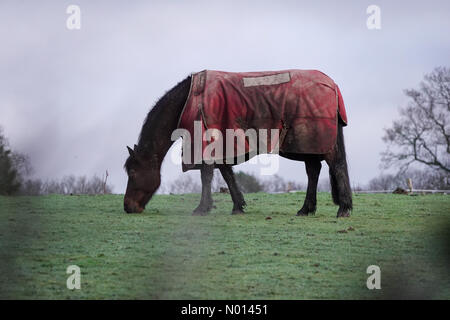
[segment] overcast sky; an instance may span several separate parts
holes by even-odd
[[[329,75],[341,87],[350,124],[344,129],[352,184],[363,183],[380,174],[380,153],[386,147],[382,141],[383,130],[398,116],[398,108],[407,102],[402,89],[417,87],[425,74],[437,66],[449,66],[450,48],[450,1],[189,1],[1,1],[0,6],[0,123],[14,150],[30,155],[36,178],[58,178],[68,174],[85,175],[101,175],[107,168],[116,193],[124,193],[127,178],[122,168],[127,155],[126,146],[136,143],[145,116],[157,99],[191,72],[207,69],[230,71],[257,71],[291,69],[318,69]],[[304,163],[281,160],[279,175],[305,183]],[[70,30],[66,28],[67,8],[72,3],[81,8],[81,30]],[[368,30],[366,8],[373,3],[381,8],[381,30]],[[163,166],[163,182],[169,182],[181,174],[181,166],[166,160]],[[236,168],[259,173],[258,166],[245,164]],[[325,164],[321,177],[326,177],[327,168]]]

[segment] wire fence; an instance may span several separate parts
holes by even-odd
[[[415,189],[410,190],[403,190],[408,194],[443,194],[447,195],[450,194],[450,190],[431,190]],[[354,191],[354,193],[370,194],[379,193],[394,193],[395,190],[357,190],[359,191]]]
[[[402,189],[403,192],[399,192],[399,193],[406,194],[442,194],[446,195],[450,194],[450,190],[432,190],[416,189],[412,189],[412,191]],[[356,190],[352,193],[359,194],[390,194],[394,193],[395,190]],[[289,193],[303,192],[307,192],[304,190],[292,190],[288,191],[271,192],[269,192],[273,194],[291,192]]]

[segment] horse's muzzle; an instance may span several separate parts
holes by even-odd
[[[140,213],[145,209],[141,207],[136,203],[136,202],[125,199],[124,202],[124,209],[126,213]]]

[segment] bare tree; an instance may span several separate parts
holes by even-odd
[[[20,192],[20,194],[27,195],[37,195],[60,194],[67,194],[65,195],[74,194],[108,194],[112,193],[112,187],[104,182],[106,181],[95,175],[88,179],[84,176],[76,177],[73,175],[63,177],[60,181],[55,179],[44,182],[39,179],[28,179],[23,182]]]
[[[43,194],[65,194],[64,189],[64,187],[59,181],[55,180],[48,180],[43,184],[42,193]]]
[[[13,195],[20,191],[26,176],[30,174],[32,170],[28,157],[22,154],[11,150],[8,140],[3,134],[2,128],[0,126],[0,194],[7,195]]]
[[[259,180],[256,176],[250,173],[246,173],[242,171],[238,171],[240,172],[235,173],[236,182],[240,189],[243,193],[253,193],[263,191],[263,186]]]
[[[219,192],[221,188],[228,188],[228,187],[221,174],[219,170],[214,170],[212,182],[212,191],[215,192]]]
[[[75,190],[76,186],[76,179],[74,175],[68,175],[70,176],[66,176],[61,180],[62,188],[63,189],[65,194],[73,194],[77,192]]]
[[[323,178],[321,179],[319,179],[318,186],[317,185],[317,190],[320,192],[331,192],[331,185],[329,179]]]
[[[382,174],[370,180],[367,187],[368,190],[393,190],[397,188],[398,187],[404,187],[404,184],[399,177],[399,175],[387,174]]]
[[[442,170],[432,170],[428,169],[422,170],[413,170],[409,169],[400,179],[404,184],[406,190],[407,185],[406,181],[409,177],[412,181],[414,189],[442,190],[450,190],[450,175]]]
[[[399,166],[401,171],[405,171],[413,163],[419,163],[423,165],[450,174],[450,68],[438,67],[424,77],[419,90],[414,89],[406,90],[405,93],[411,100],[406,107],[400,109],[401,119],[393,122],[393,126],[385,130],[385,135],[383,139],[388,145],[387,150],[382,153],[382,160],[386,168],[395,165]]]
[[[43,194],[43,188],[44,186],[42,180],[38,179],[28,179],[23,182],[23,183],[19,192],[19,194],[24,195],[28,195],[35,196]]]
[[[366,189],[371,190],[393,190],[399,187],[406,189],[410,188],[409,187],[406,180],[411,179],[413,184],[413,189],[432,190],[446,190],[450,189],[450,177],[446,172],[426,168],[423,170],[409,169],[405,171],[401,171],[395,175],[393,174],[382,174],[370,180]]]
[[[193,177],[189,174],[185,174],[181,175],[167,187],[169,193],[179,194],[192,193],[200,193],[202,189],[201,184],[193,179]]]
[[[271,193],[276,192],[287,192],[291,190],[301,190],[305,188],[301,184],[294,181],[287,181],[277,175],[264,179],[260,179],[256,176],[250,173],[246,173],[241,171],[235,174],[237,183],[242,192],[246,193],[251,192],[258,192],[262,191]],[[176,180],[167,185],[163,184],[158,191],[161,193],[172,193],[176,194],[189,193],[200,193],[202,189],[200,182],[196,180],[189,174],[180,175]],[[219,192],[221,188],[226,188],[228,187],[218,170],[215,170],[212,181],[212,192]]]
[[[269,193],[278,192],[285,192],[293,190],[303,190],[304,188],[302,184],[294,181],[287,181],[278,175],[274,175],[269,178],[262,180],[261,185],[262,183],[263,189],[264,191]]]

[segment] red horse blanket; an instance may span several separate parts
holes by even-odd
[[[336,143],[337,131],[337,125],[339,118],[346,126],[347,122],[346,113],[342,97],[338,87],[331,78],[319,71],[311,70],[293,70],[239,73],[207,70],[192,74],[190,92],[179,120],[178,127],[188,130],[191,136],[192,150],[194,150],[194,123],[201,124],[201,131],[202,137],[207,129],[218,129],[226,140],[226,130],[268,129],[267,152],[271,152],[277,142],[280,152],[304,154],[324,154],[330,151]],[[209,142],[203,139],[200,150],[204,151]],[[244,152],[248,153],[252,147],[246,141]],[[274,136],[270,134],[270,129],[278,129],[279,134]],[[183,170],[190,169],[185,164]]]

